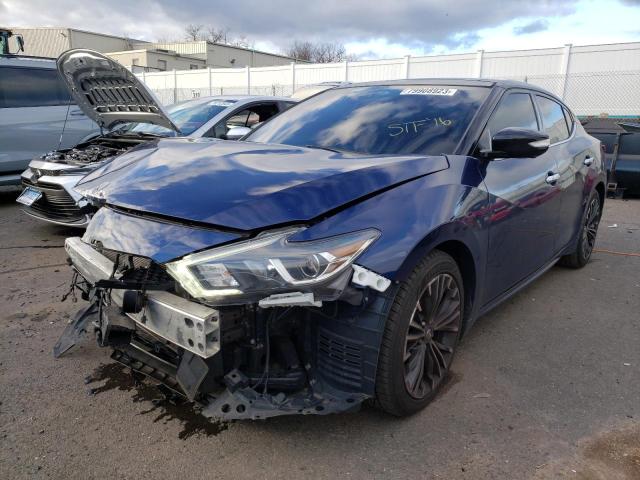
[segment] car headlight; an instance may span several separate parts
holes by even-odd
[[[208,300],[219,300],[249,297],[265,297],[274,293],[296,291],[312,291],[316,288],[331,282],[349,267],[352,263],[380,234],[376,229],[368,229],[317,240],[301,242],[289,241],[290,237],[302,229],[296,228],[261,235],[254,239],[189,255],[179,260],[166,264],[167,270],[192,297]]]

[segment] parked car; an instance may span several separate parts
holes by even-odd
[[[640,129],[637,123],[623,122],[619,119],[602,118],[583,120],[583,126],[588,133],[601,141],[605,151],[605,161],[611,192],[619,192],[623,195],[640,195]]]
[[[84,175],[118,155],[154,138],[175,136],[226,138],[230,128],[237,127],[249,128],[258,125],[292,105],[294,101],[288,98],[249,96],[221,96],[200,98],[175,104],[165,109],[158,102],[150,91],[132,74],[114,61],[94,52],[73,50],[63,54],[57,62],[61,76],[66,79],[68,88],[82,110],[99,124],[111,131],[69,148],[52,151],[32,161],[22,175],[24,191],[17,201],[23,204],[25,213],[51,223],[85,228],[93,212],[93,207],[73,188]],[[106,76],[108,81],[118,85],[116,92],[131,92],[125,106],[111,99],[103,106],[97,99],[104,90],[99,82],[104,81],[100,75]],[[88,76],[93,83],[86,84]]]
[[[290,98],[295,100],[300,101],[327,90],[340,86],[348,85],[351,83],[349,82],[329,81],[327,82],[323,82],[316,84],[307,85],[299,88],[292,94]]]
[[[391,81],[332,88],[293,107],[237,142],[212,139],[160,139],[123,155],[88,175],[77,188],[101,207],[82,238],[67,238],[66,249],[76,275],[73,284],[89,302],[57,343],[54,353],[58,356],[73,345],[87,325],[96,325],[99,343],[115,349],[112,357],[202,404],[204,415],[223,419],[262,418],[287,414],[323,414],[353,410],[366,398],[375,398],[384,411],[401,417],[423,409],[443,385],[461,337],[477,319],[560,261],[571,267],[583,267],[591,256],[604,200],[605,176],[599,141],[587,135],[568,108],[555,96],[529,84],[503,81],[438,79]]]
[[[98,133],[98,126],[88,118],[72,100],[57,73],[55,59],[15,56],[0,56],[0,185],[20,185],[20,174],[27,166],[31,159],[55,148],[68,148]]]

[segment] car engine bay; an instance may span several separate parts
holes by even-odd
[[[81,167],[100,162],[106,159],[114,157],[127,151],[139,144],[149,140],[149,138],[141,137],[128,138],[112,135],[114,136],[101,136],[79,144],[72,148],[52,151],[45,154],[40,159],[47,162],[71,165]]]

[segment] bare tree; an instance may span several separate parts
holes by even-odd
[[[245,35],[241,35],[241,36],[236,38],[229,42],[227,43],[231,45],[244,48],[249,48],[250,44],[246,36]]]
[[[217,28],[210,25],[207,29],[207,35],[206,39],[211,42],[216,43],[227,43],[227,37],[229,30],[228,28]]]
[[[202,33],[203,25],[189,24],[184,28],[186,40],[193,41],[201,40],[203,35]]]
[[[289,47],[285,52],[287,56],[300,60],[312,62],[313,61],[314,51],[314,46],[311,42],[307,41],[299,41],[295,40]]]
[[[346,50],[343,44],[336,42],[327,42],[313,43],[309,41],[294,41],[292,45],[287,49],[286,54],[291,57],[302,60],[318,63],[325,63],[340,62],[346,60],[351,60],[355,57],[351,55],[347,55]]]
[[[328,63],[344,61],[346,56],[346,50],[343,44],[337,43],[323,42],[325,43],[318,43],[315,47],[314,61],[317,63]]]

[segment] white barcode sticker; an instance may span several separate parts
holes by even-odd
[[[423,88],[409,88],[405,89],[400,92],[401,95],[426,95],[449,96],[453,96],[458,90],[454,88],[430,87],[425,87]]]

